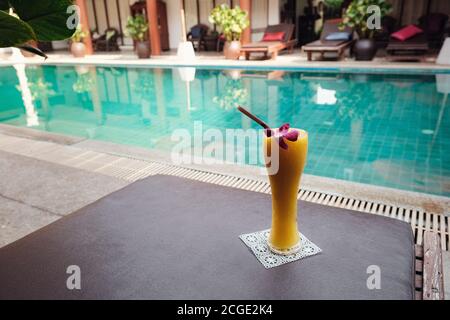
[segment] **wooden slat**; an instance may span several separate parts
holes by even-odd
[[[415,210],[411,210],[411,225],[413,229],[414,236],[416,236],[417,231],[416,228],[416,220],[417,212]],[[417,241],[416,243],[420,245],[422,244]]]
[[[425,218],[425,230],[428,231],[432,230],[431,221],[431,216],[428,212],[424,212]]]
[[[415,271],[418,273],[422,273],[423,271],[423,260],[417,259],[415,261]]]
[[[423,291],[416,290],[415,293],[415,300],[422,300],[423,293],[421,292]]]
[[[419,210],[418,215],[418,222],[417,226],[418,230],[417,241],[418,244],[422,244],[423,242],[423,232],[422,230],[424,229],[423,225],[425,221],[424,216],[424,214],[422,210]]]
[[[424,259],[423,266],[424,264],[423,273],[423,300],[444,300],[443,270],[442,259],[442,254],[439,235],[437,233],[426,231],[424,235]]]
[[[415,245],[415,254],[416,258],[423,258],[423,247],[420,245]]]
[[[445,251],[447,250],[446,232],[446,216],[442,215],[440,215],[440,226],[441,242],[442,250]]]
[[[432,227],[433,232],[434,232],[438,233],[439,231],[439,215],[431,215],[431,214],[429,215],[433,218]]]
[[[420,289],[424,288],[423,287],[423,276],[419,274],[416,274],[415,277],[415,288]]]

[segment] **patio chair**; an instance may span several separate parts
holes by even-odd
[[[118,40],[119,32],[114,28],[109,28],[105,30],[104,34],[99,37],[94,41],[94,45],[95,51],[120,51],[119,46],[117,40]]]
[[[388,45],[386,48],[387,57],[386,55],[387,60],[392,61],[425,61],[425,56],[429,49],[429,47],[426,36],[424,33],[415,36],[407,40],[403,41],[398,40],[391,37]]]
[[[374,35],[374,39],[376,43],[377,48],[386,48],[389,43],[390,37],[392,33],[396,31],[397,21],[397,19],[391,16],[384,16],[381,21],[381,30],[380,30]]]
[[[324,24],[320,39],[311,43],[307,44],[302,47],[303,51],[307,53],[308,62],[312,60],[312,53],[320,53],[322,59],[325,53],[336,53],[339,60],[344,56],[345,50],[351,46],[354,41],[352,37],[353,33],[353,28],[347,27],[341,30],[338,25],[341,23],[342,19],[334,19],[332,20],[327,20]],[[332,40],[328,37],[338,33],[342,34],[345,33],[349,34],[347,40],[344,39],[340,40]]]
[[[296,43],[296,39],[293,39],[295,26],[292,24],[279,24],[277,25],[271,25],[266,28],[264,35],[261,41],[251,43],[243,45],[241,49],[241,53],[245,54],[246,60],[249,60],[252,53],[263,53],[266,58],[270,55],[272,60],[276,59],[279,52],[287,48],[291,54]],[[264,40],[270,38],[270,35],[276,35],[277,33],[279,36],[279,40]]]
[[[430,13],[419,18],[419,26],[424,32],[429,45],[431,48],[435,48],[437,49],[441,47],[443,43],[445,31],[445,28],[450,17],[446,14],[440,13]]]
[[[198,24],[192,27],[187,35],[187,40],[192,42],[193,46],[196,51],[200,51],[202,47],[206,50],[206,46],[205,37],[207,35],[209,27],[205,25],[202,24]]]

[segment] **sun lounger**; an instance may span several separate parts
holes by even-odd
[[[336,19],[332,20],[329,20],[324,23],[323,31],[322,31],[320,39],[311,43],[307,44],[302,47],[303,51],[307,54],[308,61],[312,61],[312,53],[320,53],[322,59],[325,53],[336,53],[339,59],[343,57],[345,50],[351,46],[353,42],[353,39],[347,40],[328,40],[326,39],[330,34],[340,32],[346,32],[352,34],[354,29],[346,27],[342,30],[338,27],[342,19]]]
[[[442,45],[444,41],[445,29],[447,25],[449,18],[449,14],[439,13],[430,13],[419,18],[419,26],[424,32],[426,36],[428,44],[429,44],[430,48],[439,49]]]
[[[271,56],[271,59],[276,59],[279,52],[287,48],[291,54],[296,43],[296,39],[293,39],[295,25],[291,24],[279,24],[277,25],[272,25],[267,27],[264,34],[273,33],[284,32],[284,37],[282,41],[263,41],[255,42],[243,45],[241,49],[241,53],[245,54],[246,60],[249,60],[252,53],[263,53],[265,57]]]
[[[119,51],[120,49],[118,44],[119,32],[114,28],[108,28],[99,38],[95,39],[94,44],[95,51]]]
[[[429,49],[429,46],[425,34],[420,34],[409,39],[404,41],[400,41],[396,39],[391,38],[389,43],[386,49],[387,54],[386,58],[390,61],[409,61],[413,60],[424,61],[427,53]]]
[[[414,247],[414,237],[410,224],[392,218],[300,201],[299,206],[299,224],[301,232],[324,251],[318,255],[268,270],[263,267],[238,237],[242,234],[269,228],[271,221],[271,198],[266,194],[168,176],[153,176],[128,186],[26,237],[0,249],[0,299],[246,299],[388,299],[441,298],[442,257],[439,248],[439,238],[426,232],[423,246]],[[72,264],[81,268],[81,290],[68,290],[66,284],[68,277],[66,270]],[[381,288],[372,290],[366,285],[377,265],[381,268]]]

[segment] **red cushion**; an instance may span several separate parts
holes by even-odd
[[[265,33],[263,37],[262,41],[282,41],[284,40],[285,32],[274,32],[272,33]]]
[[[423,33],[423,30],[414,25],[410,25],[406,27],[405,27],[398,31],[392,34],[391,36],[396,39],[402,41],[404,41],[413,37],[418,34]]]

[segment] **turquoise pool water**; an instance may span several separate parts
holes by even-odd
[[[172,146],[170,137],[174,129],[183,128],[192,131],[195,121],[202,121],[203,128],[217,128],[223,131],[234,128],[258,128],[233,109],[238,103],[247,107],[274,127],[286,122],[309,131],[310,149],[306,173],[321,176],[446,196],[450,196],[450,103],[446,96],[450,93],[450,73],[434,74],[376,74],[333,72],[303,72],[196,69],[194,80],[188,83],[182,80],[178,69],[160,69],[107,67],[27,66],[25,70],[26,80],[21,76],[20,68],[0,67],[0,122],[13,125],[142,147],[169,151]]]

